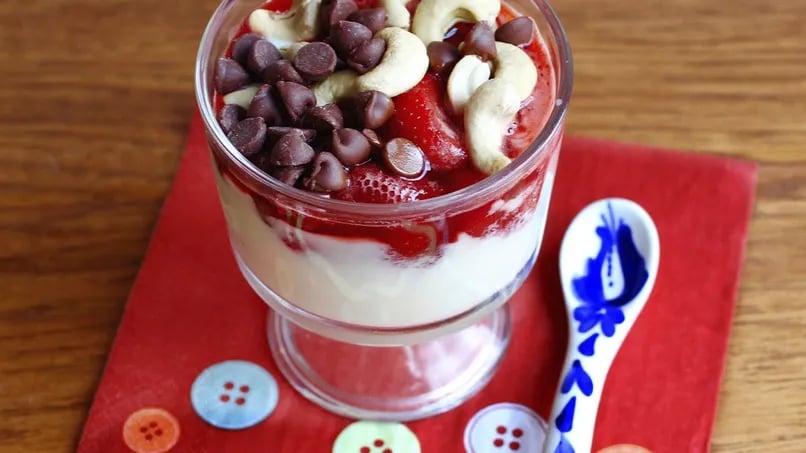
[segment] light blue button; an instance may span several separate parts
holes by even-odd
[[[267,418],[276,408],[279,393],[276,380],[263,368],[253,363],[244,361],[226,361],[211,366],[203,371],[195,380],[191,389],[191,403],[196,413],[209,424],[222,429],[237,430],[252,427]]]

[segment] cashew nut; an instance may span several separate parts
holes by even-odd
[[[317,105],[321,106],[334,103],[343,98],[349,96],[358,92],[357,84],[358,78],[357,74],[353,71],[349,70],[344,70],[333,73],[328,78],[312,87],[317,100]]]
[[[519,111],[521,103],[530,96],[537,82],[537,70],[532,60],[523,50],[510,44],[497,42],[498,55],[494,61],[495,70],[494,77],[479,87],[471,97],[466,106],[465,125],[469,150],[474,163],[479,170],[488,174],[493,174],[509,164],[511,160],[501,151],[506,132]]]
[[[515,88],[500,79],[493,79],[481,86],[471,98],[467,106],[467,113],[465,117],[465,125],[471,158],[478,169],[487,174],[492,174],[506,167],[511,161],[501,150],[505,131],[519,110],[520,104]]]
[[[410,27],[411,15],[406,6],[408,0],[381,0],[380,5],[387,10],[387,26],[398,27],[408,30]]]
[[[393,98],[410,90],[420,82],[428,71],[429,59],[425,45],[412,33],[397,27],[387,27],[376,33],[374,37],[382,39],[386,42],[386,51],[379,65],[372,70],[358,78],[357,85],[359,91],[378,90]]]
[[[428,70],[429,62],[426,48],[416,36],[407,31],[397,27],[387,27],[376,33],[374,37],[382,39],[386,42],[386,51],[379,65],[367,73],[360,76],[352,70],[347,70],[336,72],[323,81],[313,87],[317,100],[318,105],[330,104],[350,95],[366,91],[375,90],[385,93],[390,97],[394,97],[410,90],[420,82]]]
[[[537,82],[538,76],[538,72],[532,59],[520,48],[511,44],[500,42],[496,42],[497,56],[493,61],[494,67],[494,75],[495,79],[503,79],[514,86],[521,102],[528,98],[532,93]]]
[[[223,97],[225,105],[229,105],[233,104],[238,105],[246,109],[248,109],[254,97],[260,86],[261,85],[249,85],[249,86],[228,94]]]
[[[455,113],[462,113],[467,103],[476,90],[491,77],[491,67],[489,63],[483,62],[477,55],[469,55],[464,57],[457,63],[452,71],[448,81],[447,88],[448,99],[452,108]]]
[[[460,22],[476,22],[485,21],[490,24],[494,24],[501,7],[501,0],[423,0],[415,12],[412,24],[412,30],[426,45],[434,41],[442,41],[446,33],[456,24]]]
[[[261,9],[254,10],[249,17],[248,23],[251,30],[262,35],[280,49],[285,49],[297,42],[311,40],[316,37],[318,30],[318,17],[321,0],[294,0],[290,9],[286,12],[280,14]]]

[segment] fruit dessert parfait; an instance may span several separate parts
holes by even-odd
[[[506,299],[528,273],[541,243],[561,134],[562,112],[557,95],[557,64],[536,23],[499,0],[273,0],[246,13],[242,24],[211,66],[209,108],[216,113],[219,130],[208,129],[218,187],[236,258],[253,288],[274,307],[304,316],[380,331],[436,325]]]

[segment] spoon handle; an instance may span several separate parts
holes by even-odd
[[[611,365],[625,336],[616,332],[610,338],[592,330],[583,335],[575,330],[569,335],[568,351],[549,422],[549,430],[543,453],[587,453],[591,451],[594,429],[599,405],[604,384]],[[625,333],[629,329],[619,329]],[[571,329],[576,326],[571,323]]]

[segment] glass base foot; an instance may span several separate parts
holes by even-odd
[[[472,397],[488,383],[497,369],[508,345],[511,329],[508,307],[506,303],[476,324],[422,343],[402,346],[367,346],[342,342],[315,334],[298,326],[270,310],[268,318],[267,335],[274,360],[285,377],[297,391],[314,403],[334,413],[353,419],[403,422],[426,418],[448,411]]]

